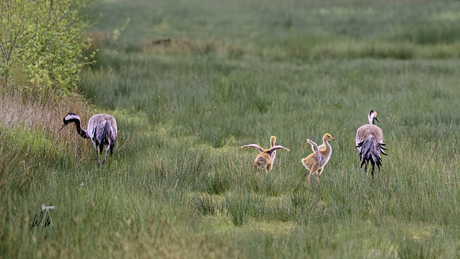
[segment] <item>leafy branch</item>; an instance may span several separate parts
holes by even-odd
[[[77,10],[71,10],[70,0],[57,1],[53,0],[34,1],[30,0],[3,0],[0,4],[0,32],[1,38],[0,43],[1,61],[0,79],[3,85],[9,84],[20,90],[36,90],[40,91],[46,88],[50,88],[66,93],[70,90],[75,89],[79,81],[79,73],[84,66],[93,63],[94,51],[88,59],[80,59],[82,53],[88,50],[91,44],[90,39],[82,40],[84,32],[88,24],[79,17]],[[12,68],[16,69],[13,74]]]

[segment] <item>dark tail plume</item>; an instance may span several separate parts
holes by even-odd
[[[98,125],[96,129],[96,142],[99,147],[101,153],[102,153],[105,145],[110,145],[111,147],[111,152],[112,154],[113,143],[112,136],[112,132],[110,123],[106,121],[102,124]]]
[[[386,148],[384,143],[380,143],[376,140],[374,136],[370,135],[367,139],[359,143],[358,144],[357,146],[360,150],[360,154],[361,168],[364,164],[366,173],[367,171],[367,167],[369,163],[370,162],[372,166],[372,176],[373,178],[375,164],[378,168],[380,171],[380,167],[382,164],[382,162],[380,154],[388,155],[385,152]]]

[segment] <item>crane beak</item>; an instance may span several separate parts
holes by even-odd
[[[60,131],[67,125],[65,124],[63,124],[59,130]]]
[[[380,119],[379,121],[378,117],[374,117],[376,118],[374,119],[380,123]]]

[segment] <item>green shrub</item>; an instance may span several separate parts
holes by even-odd
[[[84,22],[79,19],[79,13],[75,10],[70,10],[70,0],[56,1],[51,0],[45,1],[25,1],[7,0],[0,3],[0,34],[4,36],[0,44],[2,59],[0,74],[0,78],[4,86],[8,84],[14,86],[16,90],[31,92],[37,91],[42,92],[48,88],[65,93],[76,88],[79,81],[79,73],[84,65],[90,64],[94,53],[88,57],[81,56],[91,45],[89,37],[82,42],[83,34],[87,26]]]

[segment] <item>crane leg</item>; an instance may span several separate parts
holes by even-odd
[[[101,163],[100,164],[99,151],[96,149],[97,158],[98,166],[99,167]]]
[[[105,153],[103,161],[102,165],[103,163],[103,168],[105,166],[107,155],[108,150],[106,149],[105,148]]]

